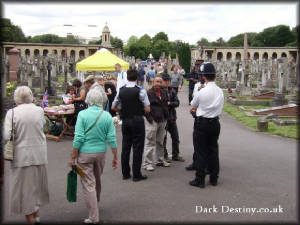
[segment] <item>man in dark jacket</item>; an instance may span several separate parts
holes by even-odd
[[[188,74],[186,79],[189,81],[189,105],[192,100],[193,98],[193,93],[195,84],[198,82],[198,76],[197,69],[198,68],[194,67],[191,72],[191,73]]]
[[[138,86],[139,84],[142,88],[144,85],[145,75],[145,71],[142,65],[140,64],[139,63],[138,70]]]
[[[166,126],[166,130],[164,140],[164,157],[167,162],[169,162],[167,148],[166,149],[167,141],[167,132],[169,132],[171,136],[172,140],[172,160],[175,161],[179,161],[183,162],[185,160],[180,156],[179,155],[179,139],[178,130],[176,122],[177,117],[176,114],[176,110],[175,108],[179,106],[180,103],[177,95],[176,91],[172,89],[168,89],[170,82],[170,75],[166,73],[162,75],[163,83],[163,89],[167,92],[168,100],[168,117]]]
[[[163,143],[165,131],[166,121],[168,117],[168,101],[167,92],[161,88],[162,84],[162,77],[155,77],[153,87],[147,92],[150,103],[150,113],[146,114],[146,118],[145,122],[146,128],[146,134],[144,155],[143,168],[149,171],[154,171],[154,165],[158,166],[167,167],[171,165],[164,160],[164,156]]]

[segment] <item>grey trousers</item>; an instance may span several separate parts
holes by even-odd
[[[164,136],[165,132],[166,122],[155,123],[157,122],[153,121],[151,125],[145,118],[145,132],[146,130],[145,137],[145,145],[144,149],[143,166],[144,168],[148,166],[149,165],[154,165],[158,162],[164,160],[164,150],[163,146]]]
[[[81,167],[86,176],[83,178],[80,177],[83,189],[84,198],[89,212],[89,219],[95,222],[99,222],[99,217],[98,202],[100,202],[101,184],[101,177],[105,163],[105,152],[100,153],[92,154],[80,153],[77,162],[79,167]]]

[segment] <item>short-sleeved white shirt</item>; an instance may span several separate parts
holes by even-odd
[[[193,98],[191,102],[191,106],[193,107],[197,107],[196,114],[196,116],[201,116],[207,118],[213,118],[220,115],[222,112],[223,107],[224,103],[224,95],[222,89],[218,87],[215,83],[216,82],[207,82],[205,87],[200,90],[202,91],[197,92]]]

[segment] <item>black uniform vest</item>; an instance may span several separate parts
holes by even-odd
[[[135,116],[143,116],[144,114],[144,106],[142,102],[141,102],[139,98],[140,88],[136,86],[134,87],[127,87],[123,86],[121,89],[120,87],[119,96],[121,103],[121,118],[132,118]]]

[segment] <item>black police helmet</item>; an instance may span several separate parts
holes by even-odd
[[[162,75],[162,79],[166,81],[166,80],[170,80],[170,75],[165,73],[165,74]]]
[[[205,75],[215,75],[216,73],[216,71],[214,65],[212,63],[208,62],[209,63],[203,63],[200,67],[200,74]]]

